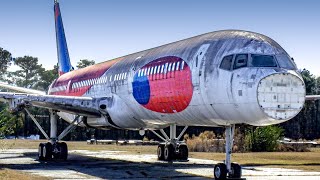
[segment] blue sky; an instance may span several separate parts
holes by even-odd
[[[247,0],[235,1],[228,0],[222,1],[204,0],[84,0],[59,0],[69,48],[70,57],[74,66],[81,59],[92,59],[100,62],[153,47],[205,33],[225,29],[239,29],[252,31],[264,34],[276,40],[295,60],[299,68],[306,68],[316,75],[320,76],[320,45],[320,1],[314,0],[270,0],[266,1],[260,0],[251,1]],[[38,57],[41,64],[50,70],[57,61],[54,26],[53,5],[53,0],[0,0],[0,8],[1,25],[0,30],[0,46],[10,51],[16,57],[27,55]]]

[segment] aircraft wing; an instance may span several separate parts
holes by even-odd
[[[17,110],[21,110],[22,108],[30,106],[34,106],[43,108],[56,110],[61,112],[65,112],[73,114],[81,115],[89,117],[101,117],[101,114],[106,114],[107,112],[106,108],[112,103],[112,98],[98,98],[84,97],[66,96],[44,95],[34,94],[18,93],[4,92],[0,92],[0,101],[9,103],[10,109],[13,111]]]
[[[7,83],[0,82],[0,88],[8,89],[13,91],[20,92],[24,93],[33,94],[45,95],[46,93],[47,92],[35,90],[21,87],[18,87],[6,84]]]
[[[320,99],[320,95],[307,95],[306,98],[306,100],[319,100]]]

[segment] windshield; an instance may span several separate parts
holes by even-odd
[[[251,57],[251,66],[254,67],[277,67],[276,61],[275,60],[273,56],[271,55],[262,55],[252,54]]]
[[[291,70],[295,70],[297,69],[295,63],[285,54],[281,54],[276,56],[279,64],[281,68],[289,69]]]

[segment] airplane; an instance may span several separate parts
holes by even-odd
[[[58,0],[54,0],[55,25],[59,71],[59,76],[50,86],[48,92],[44,92],[0,83],[0,87],[11,90],[16,92],[0,92],[0,100],[9,104],[10,111],[26,111],[49,142],[39,144],[38,152],[39,160],[45,161],[53,159],[67,160],[68,154],[68,148],[66,143],[61,141],[74,127],[79,126],[104,129],[121,129],[138,130],[142,136],[148,129],[164,141],[158,145],[157,156],[159,160],[171,161],[175,159],[182,160],[188,160],[188,148],[185,142],[180,140],[189,126],[225,127],[226,153],[225,163],[216,163],[213,174],[215,179],[238,178],[242,176],[241,165],[231,162],[234,132],[236,124],[246,124],[256,126],[264,126],[281,123],[289,120],[296,116],[302,109],[306,100],[314,100],[319,99],[320,95],[306,96],[305,84],[294,61],[284,49],[274,40],[264,35],[258,33],[240,30],[224,30],[212,32],[121,57],[80,69],[74,70],[71,64]],[[27,109],[31,106],[50,109],[50,136],[44,131],[35,118]],[[59,136],[57,132],[57,118],[62,118],[70,124]],[[181,133],[177,136],[176,126],[185,126]],[[167,127],[171,127],[169,136],[163,131]]]

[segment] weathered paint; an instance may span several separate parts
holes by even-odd
[[[188,65],[181,58],[173,56],[167,56],[155,60],[142,67],[134,76],[132,84],[133,88],[133,95],[135,99],[138,103],[142,105],[146,108],[153,111],[161,113],[173,113],[180,112],[187,108],[191,100],[192,96],[193,88],[191,80],[191,71]]]
[[[164,126],[174,122],[179,125],[200,126],[216,126],[242,123],[256,125],[264,125],[281,123],[289,119],[276,119],[268,115],[260,107],[258,100],[258,86],[260,81],[271,74],[284,73],[294,75],[303,87],[298,97],[304,99],[304,83],[289,55],[273,40],[263,35],[251,32],[234,30],[213,32],[129,55],[117,59],[67,73],[58,78],[51,87],[48,93],[58,95],[84,96],[96,98],[109,98],[108,105],[105,111],[110,117],[113,123],[119,127],[136,129],[145,128],[155,128]],[[277,67],[245,67],[237,69],[224,70],[219,67],[224,56],[232,54],[244,54],[242,53],[272,55],[277,58]],[[138,77],[139,72],[167,57],[174,57],[185,62],[186,70],[178,74],[170,73],[158,73],[152,76]],[[88,84],[78,87],[72,84],[89,80]],[[96,120],[92,119],[93,124],[97,125]],[[77,87],[82,92],[76,92]],[[102,126],[105,122],[99,120]],[[53,92],[59,88],[63,90]],[[109,124],[106,119],[105,124]]]
[[[68,72],[72,70],[73,68],[71,65],[67,44],[66,38],[65,36],[63,24],[62,20],[61,15],[59,4],[60,3],[56,2],[54,6],[55,20],[56,35],[57,47],[58,60],[59,68],[59,75],[61,75]]]

